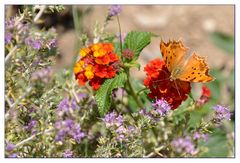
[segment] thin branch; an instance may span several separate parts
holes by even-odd
[[[46,5],[42,5],[40,8],[40,10],[36,16],[35,17],[33,21],[36,23],[40,17],[41,17],[43,13],[46,8]]]
[[[31,136],[26,139],[23,140],[15,145],[15,148],[19,147],[32,140],[36,137],[42,134],[46,134],[52,131],[53,131],[53,127],[52,129],[48,129],[44,131],[38,133]]]
[[[17,49],[17,45],[16,44],[10,52],[9,52],[5,58],[5,63],[6,65],[13,54],[14,54]]]
[[[11,107],[12,108],[13,108],[17,105],[18,105],[20,101],[24,98],[26,98],[24,97],[28,95],[28,94],[33,88],[30,86],[31,87],[27,88],[26,92],[21,96],[17,99]]]

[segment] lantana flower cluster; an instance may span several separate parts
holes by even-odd
[[[109,43],[98,43],[90,46],[86,48],[82,48],[80,51],[80,55],[81,57],[79,61],[75,64],[74,70],[75,76],[81,86],[85,85],[86,82],[89,81],[89,85],[95,90],[99,89],[99,88],[106,78],[107,79],[112,78],[116,75],[117,69],[115,68],[117,61],[119,61],[118,55],[114,53],[114,48],[113,44]]]
[[[167,101],[171,106],[172,109],[176,109],[181,103],[182,101],[186,100],[188,96],[187,96],[190,92],[191,91],[191,87],[190,82],[183,81],[176,79],[178,80],[171,81],[170,78],[170,73],[167,68],[165,64],[161,59],[157,58],[149,62],[144,69],[144,72],[145,70],[147,76],[144,81],[144,85],[148,88],[150,89],[150,93],[148,94],[149,98],[156,99],[163,99]]]

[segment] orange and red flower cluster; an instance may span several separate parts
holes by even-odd
[[[85,85],[86,82],[89,81],[89,85],[95,90],[99,89],[99,88],[104,81],[105,79],[112,78],[116,75],[116,71],[117,71],[114,66],[114,65],[119,59],[117,55],[113,52],[114,50],[113,44],[109,43],[99,43],[91,45],[87,48],[82,48],[80,51],[81,58],[80,59],[75,65],[74,69],[74,73],[77,80],[80,85]]]
[[[172,109],[176,109],[181,103],[183,101],[187,99],[187,95],[190,93],[191,87],[190,82],[182,81],[177,79],[172,81],[170,79],[170,73],[167,68],[163,60],[157,59],[155,59],[149,62],[144,69],[147,75],[146,79],[144,81],[144,85],[148,88],[150,89],[150,93],[148,94],[149,98],[156,99],[163,99],[167,101],[171,106]]]

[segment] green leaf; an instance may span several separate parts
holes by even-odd
[[[222,130],[220,128],[216,128],[211,135],[208,140],[209,141],[204,142],[200,142],[199,145],[201,148],[206,147],[207,147],[208,150],[206,152],[202,153],[200,157],[227,157],[228,155],[228,150],[229,150],[227,142],[226,133]]]
[[[96,98],[96,102],[99,110],[100,116],[103,116],[109,109],[111,105],[112,99],[111,94],[112,96],[112,90],[116,88],[123,87],[126,81],[127,77],[128,76],[124,73],[120,73],[120,74],[111,79],[107,79],[96,93],[95,98]]]
[[[129,49],[133,51],[134,53],[134,58],[132,59],[137,60],[140,54],[140,53],[143,49],[144,48],[145,48],[149,43],[150,45],[151,39],[152,34],[150,32],[146,32],[132,31],[131,33],[130,31],[126,37],[124,44],[124,49]]]
[[[221,32],[214,32],[210,34],[210,37],[212,41],[216,46],[229,53],[230,54],[234,54],[234,38],[228,35]]]

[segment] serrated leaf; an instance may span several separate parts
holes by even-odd
[[[146,32],[132,31],[133,32],[129,32],[125,39],[124,44],[124,49],[129,49],[133,51],[134,53],[134,58],[133,58],[134,60],[138,59],[139,56],[141,51],[150,43],[152,34],[150,32]]]
[[[126,81],[127,77],[125,73],[120,73],[120,74],[111,79],[107,79],[101,86],[100,88],[96,93],[95,97],[97,105],[99,110],[100,116],[103,116],[109,109],[111,105],[112,99],[112,90],[116,88],[123,87]]]

